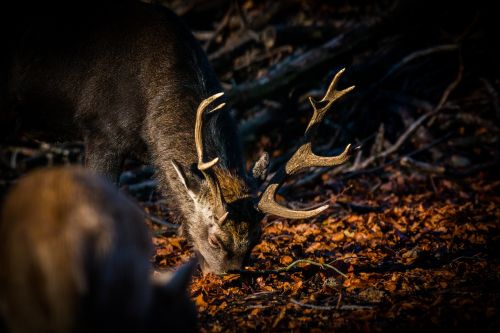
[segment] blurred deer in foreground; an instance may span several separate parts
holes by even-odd
[[[149,262],[152,248],[150,237],[139,209],[109,183],[80,168],[69,167],[35,171],[19,181],[7,197],[1,214],[0,229],[0,309],[11,332],[161,332],[194,332],[196,325],[196,311],[186,292],[190,280],[193,263],[181,268],[168,282],[153,278],[151,266]]]
[[[240,268],[260,236],[260,221],[266,213],[294,219],[310,218],[324,210],[326,206],[307,211],[292,210],[276,203],[274,195],[285,178],[312,166],[333,166],[345,162],[351,154],[351,145],[347,146],[340,155],[333,157],[317,157],[312,151],[311,141],[326,112],[333,103],[353,88],[337,91],[335,87],[341,76],[341,71],[335,76],[326,94],[320,101],[310,100],[314,113],[305,133],[302,145],[284,167],[276,173],[262,195],[258,197],[259,186],[266,177],[269,160],[267,154],[263,155],[249,174],[246,169],[235,122],[224,102],[210,110],[211,103],[222,98],[222,88],[203,50],[184,24],[171,12],[158,6],[128,1],[88,8],[77,0],[81,7],[67,15],[46,17],[36,12],[23,20],[13,20],[9,29],[19,34],[10,38],[5,56],[7,73],[4,78],[6,89],[3,106],[0,98],[0,118],[15,119],[8,127],[26,133],[44,133],[47,139],[84,139],[86,166],[116,181],[123,159],[131,155],[155,166],[160,185],[168,200],[169,209],[177,211],[182,224],[182,231],[198,252],[203,272],[219,273]]]

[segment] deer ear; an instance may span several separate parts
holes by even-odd
[[[191,198],[192,200],[196,200],[196,196],[194,182],[190,179],[188,177],[184,171],[182,167],[177,161],[173,160],[171,160],[172,165],[177,174],[179,178],[179,179],[184,186],[188,194]]]
[[[268,173],[269,161],[269,156],[267,152],[264,152],[260,157],[255,163],[252,169],[252,175],[254,179],[259,181],[261,182],[265,181],[266,178]]]

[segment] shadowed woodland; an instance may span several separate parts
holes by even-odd
[[[304,332],[371,332],[452,329],[456,332],[472,329],[495,333],[500,327],[500,238],[499,155],[500,123],[498,26],[494,11],[480,1],[464,5],[449,1],[271,1],[181,0],[177,1],[151,1],[172,9],[185,21],[206,52],[226,92],[242,138],[248,168],[266,150],[271,156],[270,176],[295,152],[312,113],[309,96],[320,101],[337,71],[347,68],[338,85],[341,90],[355,84],[356,88],[333,106],[318,129],[313,145],[316,154],[337,156],[349,142],[359,148],[348,163],[332,168],[313,168],[286,181],[277,198],[296,209],[329,204],[330,208],[311,220],[292,220],[268,216],[262,221],[263,235],[244,268],[220,276],[196,274],[190,292],[199,313],[199,327],[202,332],[267,331]],[[178,222],[156,187],[153,168],[128,159],[120,179],[120,188],[138,200],[154,237],[155,255],[151,259],[158,271],[172,270],[193,256],[186,240],[177,234]],[[83,162],[82,142],[48,143],[24,137],[0,145],[0,192],[3,196],[22,174],[41,166]]]

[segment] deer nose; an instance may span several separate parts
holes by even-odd
[[[198,255],[198,259],[201,270],[204,276],[205,275],[209,273],[216,274],[222,274],[228,271],[228,266],[231,266],[226,264],[227,265],[221,264],[223,265],[217,265],[214,267],[209,265],[202,255]]]

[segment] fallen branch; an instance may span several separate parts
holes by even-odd
[[[384,20],[378,20],[368,24],[362,24],[334,38],[315,49],[309,51],[277,66],[269,71],[267,75],[256,80],[241,84],[233,88],[229,93],[229,99],[233,105],[243,102],[249,104],[261,100],[262,98],[290,85],[306,73],[319,66],[328,62],[342,54],[353,49],[370,40],[386,25]]]
[[[416,171],[422,173],[438,175],[442,175],[446,172],[446,168],[443,166],[435,165],[428,163],[416,160],[405,156],[400,160],[400,164],[405,167],[414,171]]]

